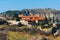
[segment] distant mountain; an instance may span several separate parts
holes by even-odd
[[[59,20],[60,18],[60,10],[53,9],[49,8],[41,9],[42,8],[38,9],[28,9],[16,10],[9,10],[5,12],[1,13],[0,12],[0,17],[1,15],[5,16],[3,15],[7,16],[6,15],[10,17],[11,18],[15,17],[15,14],[17,16],[19,14],[23,14],[28,16],[29,15],[31,14],[29,13],[35,14],[40,13],[44,14],[42,13],[46,14],[47,13],[54,12],[54,15],[58,16]]]

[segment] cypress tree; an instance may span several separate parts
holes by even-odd
[[[55,20],[53,15],[53,23],[55,23]]]
[[[47,24],[48,24],[48,20],[45,14],[45,18],[44,23]]]

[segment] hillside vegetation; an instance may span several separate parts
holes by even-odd
[[[50,12],[54,12],[54,14],[58,16],[59,19],[60,15],[59,17],[60,13],[60,10],[59,10],[48,8],[43,9],[39,8],[40,9],[29,9],[17,10],[9,10],[5,12],[0,13],[0,15],[4,16],[4,15],[8,17],[6,18],[15,19],[16,19],[18,14],[23,14],[28,16],[29,15],[31,14],[29,13],[35,14],[40,13],[44,14],[49,13],[50,15]]]

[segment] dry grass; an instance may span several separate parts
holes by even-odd
[[[29,40],[32,36],[35,37],[33,36],[41,37],[45,37],[51,40],[60,40],[60,36],[56,37],[51,36],[53,35],[48,36],[40,35],[39,34],[35,35],[31,35],[27,33],[15,32],[10,31],[8,32],[7,33],[7,39],[12,40],[27,40],[29,37]]]
[[[60,40],[60,36],[56,37],[51,36],[53,35],[48,36],[40,35],[42,34],[31,35],[27,33],[18,32],[8,31],[7,34],[7,40],[26,40],[36,36],[39,37],[45,37],[52,40]],[[3,25],[0,25],[0,28],[8,27],[7,26]],[[22,28],[20,29],[26,28],[24,26],[19,28]]]
[[[7,39],[12,40],[27,40],[28,37],[32,35],[27,34],[27,33],[15,32],[9,31],[11,32],[7,32]]]
[[[60,36],[55,37],[51,35],[48,36],[42,35],[37,34],[38,37],[44,37],[51,40],[60,40]]]
[[[8,27],[6,25],[0,25],[0,28]]]

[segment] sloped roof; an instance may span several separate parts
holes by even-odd
[[[44,20],[44,18],[40,17],[28,16],[20,16],[22,19],[27,20],[35,21],[38,20]]]

